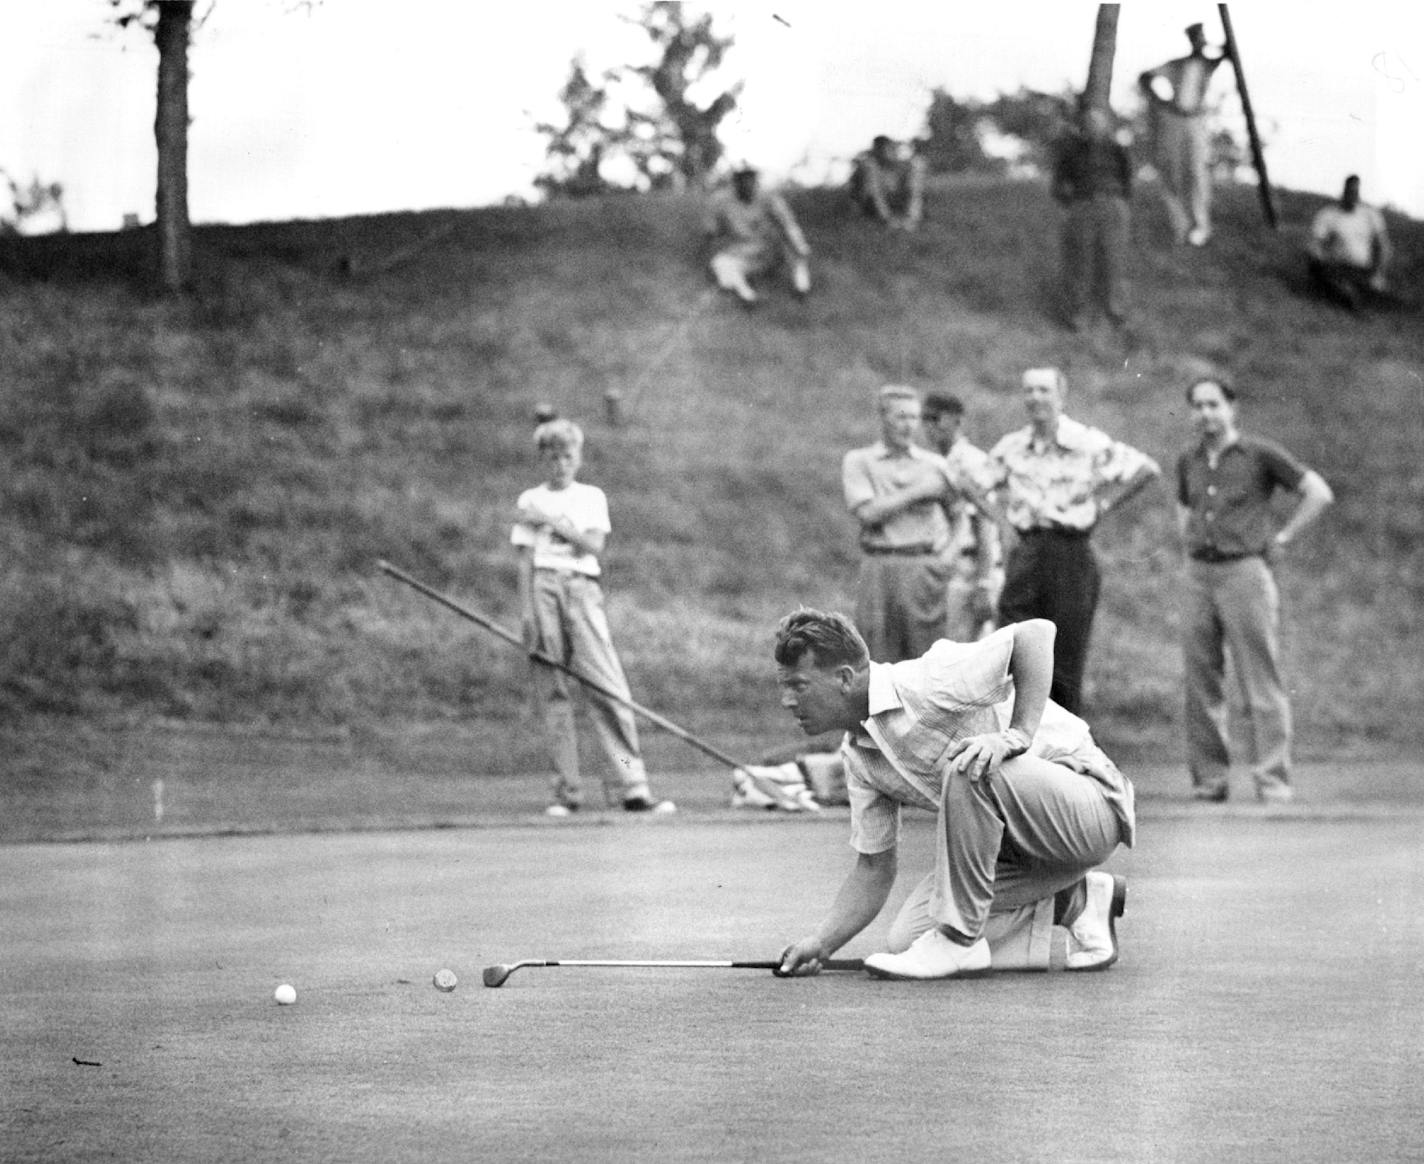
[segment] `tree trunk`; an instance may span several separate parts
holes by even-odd
[[[158,159],[156,218],[159,247],[159,277],[164,290],[181,291],[190,281],[191,249],[187,194],[188,95],[188,53],[194,0],[159,0],[158,19],[154,34],[159,56],[155,131]]]
[[[1098,8],[1095,34],[1087,81],[1083,95],[1085,107],[1110,110],[1110,94],[1115,55],[1117,22],[1120,4],[1101,3]]]

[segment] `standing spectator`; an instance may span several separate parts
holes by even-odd
[[[858,155],[854,160],[850,184],[851,197],[865,216],[875,218],[892,229],[915,231],[923,218],[925,163],[911,145],[898,143],[884,134],[874,138],[870,149]]]
[[[705,233],[721,245],[709,263],[720,288],[735,293],[744,304],[755,304],[759,298],[749,281],[752,276],[768,272],[784,261],[789,267],[793,289],[799,297],[810,293],[809,246],[789,206],[778,193],[760,190],[758,171],[744,166],[732,174],[732,195],[719,198],[714,204]]]
[[[951,490],[946,497],[945,506],[951,532],[947,556],[947,611],[945,637],[962,642],[976,641],[991,629],[1003,580],[998,533],[995,523],[961,490]],[[927,442],[945,459],[951,478],[973,483],[988,478],[989,455],[969,442],[962,432],[964,409],[961,399],[951,394],[929,393],[922,405],[922,423]]]
[[[1222,377],[1198,378],[1186,391],[1199,443],[1181,456],[1177,466],[1178,519],[1187,554],[1188,606],[1184,641],[1186,734],[1189,770],[1196,798],[1220,803],[1229,797],[1228,707],[1223,688],[1226,655],[1228,650],[1244,696],[1247,744],[1258,799],[1270,803],[1286,802],[1294,797],[1290,779],[1291,711],[1279,667],[1279,594],[1270,564],[1334,499],[1327,482],[1273,442],[1240,434],[1236,424],[1236,393]],[[1270,503],[1277,489],[1296,493],[1301,499],[1288,519],[1277,530]]]
[[[1081,111],[1079,129],[1061,144],[1053,173],[1052,195],[1067,211],[1063,224],[1063,278],[1066,320],[1073,330],[1080,330],[1088,321],[1089,303],[1095,300],[1112,324],[1122,324],[1127,316],[1122,274],[1127,252],[1130,228],[1131,166],[1127,150],[1114,138],[1110,111],[1085,105]]]
[[[1063,414],[1067,380],[1058,368],[1030,368],[1023,376],[1024,402],[1031,424],[1002,438],[991,451],[990,491],[1002,492],[1004,521],[1018,534],[1007,559],[1005,584],[999,603],[1000,625],[1042,617],[1057,625],[1052,699],[1078,714],[1090,632],[1099,597],[1101,572],[1089,539],[1099,520],[1161,474],[1157,463],[1145,454]]]
[[[1352,310],[1356,310],[1367,301],[1387,290],[1387,269],[1392,257],[1392,249],[1382,212],[1360,200],[1360,179],[1355,174],[1346,178],[1340,199],[1322,208],[1314,218],[1308,243],[1308,269],[1314,287],[1319,293]]]
[[[949,542],[950,528],[942,503],[950,484],[943,458],[913,443],[922,419],[919,393],[907,386],[885,385],[877,396],[882,438],[868,447],[851,450],[843,458],[842,477],[846,507],[859,523],[859,543],[863,555],[858,580],[856,621],[875,661],[892,662],[918,657],[945,634],[946,592],[940,559]]]
[[[599,557],[611,528],[606,498],[601,489],[575,480],[582,463],[583,433],[573,422],[558,417],[538,425],[534,440],[548,481],[520,494],[510,542],[519,550],[518,574],[524,646],[560,662],[600,685],[629,699],[629,688],[610,636],[600,582]],[[629,811],[673,812],[673,802],[652,800],[633,714],[625,705],[587,687],[589,711],[609,763],[604,780],[605,798]],[[582,794],[572,694],[565,674],[535,661],[532,676],[555,772],[554,800],[546,810],[549,816],[566,817],[581,808]]]
[[[1225,58],[1223,50],[1209,56],[1203,26],[1198,23],[1185,29],[1191,52],[1140,74],[1138,82],[1152,116],[1156,150],[1156,165],[1176,241],[1204,247],[1211,234],[1210,207],[1211,196],[1210,155],[1206,94],[1215,71]]]

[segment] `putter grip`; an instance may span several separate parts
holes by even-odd
[[[860,972],[864,968],[862,959],[827,959],[822,961],[821,972],[833,971],[852,972]],[[772,964],[772,972],[774,976],[783,978],[794,976],[781,972],[779,962]]]

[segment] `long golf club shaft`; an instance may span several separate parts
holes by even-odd
[[[556,960],[528,959],[513,963],[488,966],[483,970],[483,982],[486,987],[500,987],[515,970],[526,968],[608,968],[745,969],[779,971],[781,960],[592,960],[564,959]],[[863,970],[863,962],[859,959],[826,959],[821,964],[822,970],[856,972]]]
[[[582,674],[575,669],[537,650],[529,650],[518,635],[411,576],[388,562],[382,560],[377,563],[382,571],[464,618],[488,630],[527,653],[533,660],[568,675],[585,686],[622,705],[729,767],[746,769],[746,765],[650,709]]]
[[[522,967],[588,967],[611,968],[693,968],[774,970],[780,968],[781,962],[776,960],[561,960],[525,961],[517,964]],[[828,970],[859,970],[864,967],[860,959],[833,959],[822,962],[822,968]]]

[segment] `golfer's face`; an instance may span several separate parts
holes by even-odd
[[[918,400],[891,400],[882,406],[881,414],[882,434],[885,444],[893,449],[902,450],[910,446],[920,426],[921,408]]]
[[[813,736],[832,730],[845,730],[854,723],[847,723],[849,701],[839,668],[822,668],[816,665],[813,652],[808,651],[796,665],[779,667],[778,680],[782,707],[790,712],[806,735]]]
[[[1229,432],[1234,426],[1235,412],[1233,403],[1227,400],[1220,386],[1208,381],[1197,385],[1192,389],[1191,402],[1193,424],[1199,434],[1205,437],[1219,437]]]

